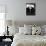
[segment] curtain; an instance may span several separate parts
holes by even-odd
[[[2,36],[4,31],[5,31],[5,6],[4,5],[0,5],[0,36]]]

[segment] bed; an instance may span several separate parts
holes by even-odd
[[[10,45],[13,46],[46,46],[46,36],[34,35],[23,35],[22,33],[22,35],[18,33],[18,34],[15,35],[13,41],[14,42]]]
[[[21,22],[23,23],[19,22],[21,23],[17,22],[16,24],[21,26],[22,25],[23,26],[24,25],[24,29],[25,29],[27,30],[23,30],[23,27],[21,27],[19,33],[15,34],[13,40],[12,44],[10,45],[13,46],[46,46],[46,35],[39,35],[39,34],[41,31],[39,30],[41,30],[39,26],[37,26],[37,28],[35,26],[35,30],[34,27],[33,28],[33,33],[34,34],[30,35],[30,32],[32,32],[31,30],[32,28],[29,22],[28,23],[26,22],[27,23],[23,22],[25,23]],[[38,29],[38,33],[35,31],[36,29]],[[26,25],[26,27],[24,24],[29,24],[29,26]],[[41,25],[41,24],[38,23],[38,25],[42,26]],[[36,34],[34,33],[36,32]],[[31,24],[32,24],[32,23],[31,22]],[[45,28],[46,30],[46,27]],[[24,34],[23,35],[23,33],[24,33]],[[27,33],[28,33],[28,34],[27,35]],[[26,34],[26,35],[25,36],[25,34]]]

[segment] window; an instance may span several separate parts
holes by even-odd
[[[4,34],[3,33],[5,30],[5,7],[1,5],[0,8],[0,36]]]

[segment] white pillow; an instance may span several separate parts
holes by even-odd
[[[23,27],[19,27],[19,33],[21,34],[25,34],[30,35],[32,33],[30,28]]]
[[[44,25],[42,25],[41,28],[41,34],[43,37],[45,30]]]
[[[19,27],[19,32],[20,34],[24,34],[24,30],[25,32],[24,27]]]
[[[32,25],[28,25],[24,24],[24,27],[32,29]]]
[[[28,30],[26,31],[31,33],[28,34],[32,34],[32,25],[28,25],[24,24],[25,30]]]
[[[32,29],[30,28],[26,28],[25,26],[25,30],[24,34],[31,35],[32,33]]]
[[[35,35],[39,35],[41,32],[41,28],[38,26],[34,27],[32,27],[32,35],[37,34]]]
[[[44,29],[44,33],[46,33],[46,25],[44,25],[43,24],[42,29]]]
[[[7,31],[9,31],[9,35],[14,35],[19,32],[19,28],[14,26],[9,26],[9,30]]]
[[[42,34],[45,35],[46,35],[46,25],[43,25],[42,28]]]

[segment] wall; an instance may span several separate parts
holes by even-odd
[[[9,20],[24,21],[46,21],[46,8],[45,3],[46,5],[46,0],[0,0],[0,4],[6,4],[7,6],[7,10],[5,10],[9,13],[6,15],[6,19]],[[36,16],[26,16],[26,9],[25,9],[26,7],[26,3],[32,3],[32,2],[36,3]]]

